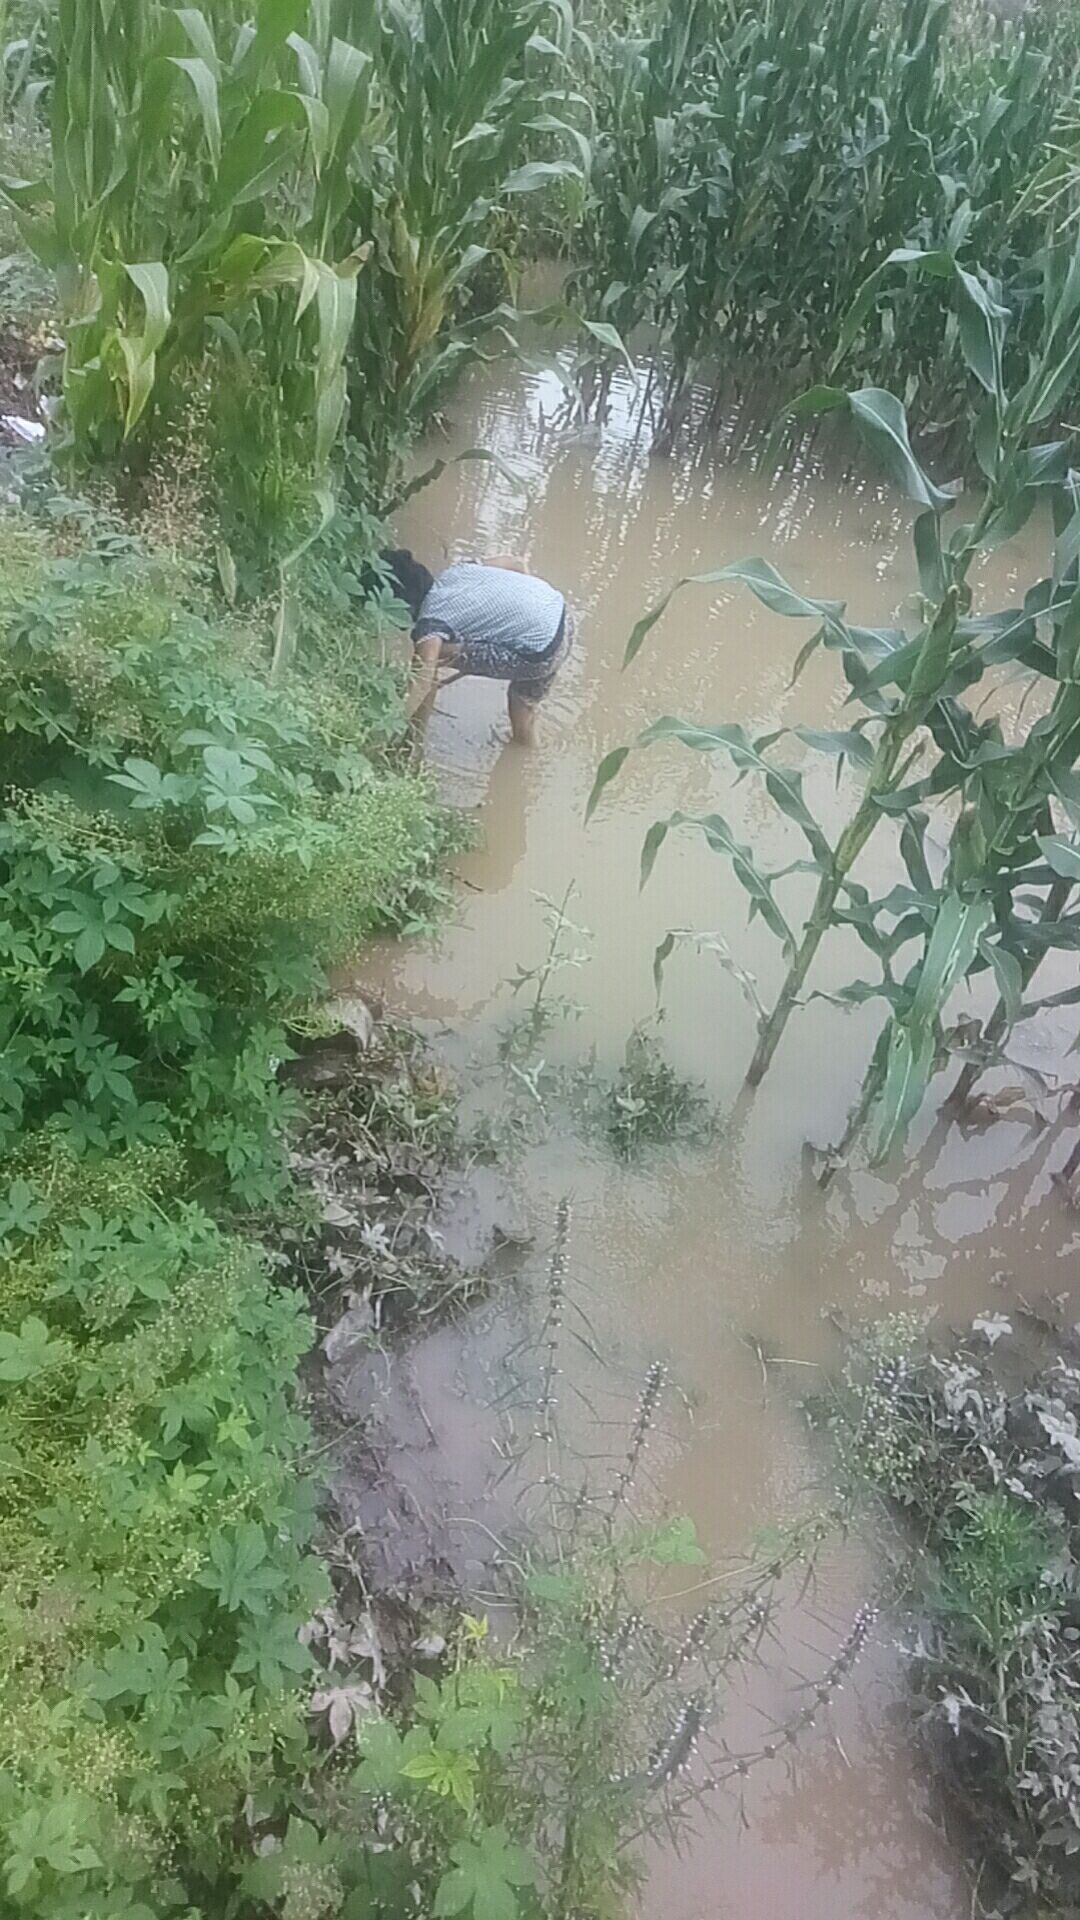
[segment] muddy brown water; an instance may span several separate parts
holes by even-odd
[[[469,553],[516,552],[566,591],[577,620],[578,645],[544,712],[538,752],[509,748],[502,690],[466,681],[440,695],[427,747],[447,799],[476,813],[480,844],[457,862],[461,882],[454,917],[431,943],[382,947],[364,963],[363,983],[442,1033],[469,1089],[469,1061],[489,1061],[512,1006],[508,980],[544,952],[541,894],[558,896],[575,881],[574,918],[591,931],[589,962],[564,983],[583,1010],[560,1047],[615,1070],[631,1029],[654,1013],[653,949],[671,927],[721,935],[767,1001],[779,981],[780,955],[725,864],[691,836],[671,836],[643,893],[636,881],[641,837],[658,813],[720,810],[769,865],[799,858],[798,839],[749,780],[736,786],[722,762],[667,746],[634,756],[587,828],[583,808],[601,755],[661,714],[743,723],[751,733],[797,724],[842,726],[844,689],[834,657],[819,652],[793,687],[792,663],[809,627],[771,614],[741,590],[689,590],[675,602],[629,672],[620,663],[633,621],[677,576],[753,554],[771,558],[799,587],[845,601],[861,624],[893,620],[914,585],[906,507],[864,476],[836,477],[811,456],[779,475],[755,473],[745,459],[651,461],[636,435],[636,392],[629,378],[617,385],[603,430],[566,420],[558,378],[505,365],[483,373],[457,402],[448,453],[482,444],[514,470],[462,462],[411,503],[400,530],[431,564]],[[754,1015],[736,980],[709,954],[682,950],[668,966],[662,1043],[678,1070],[704,1082],[723,1119],[715,1145],[622,1168],[598,1142],[557,1130],[523,1165],[524,1200],[541,1252],[560,1195],[572,1198],[571,1269],[601,1340],[629,1374],[660,1354],[694,1411],[687,1443],[664,1468],[664,1496],[693,1515],[705,1545],[724,1556],[820,1491],[822,1459],[808,1443],[798,1401],[837,1357],[832,1310],[860,1318],[908,1308],[951,1322],[1071,1285],[1078,1231],[1049,1178],[1068,1152],[1068,1133],[1034,1130],[1022,1110],[965,1136],[930,1106],[898,1166],[841,1174],[826,1196],[804,1174],[802,1143],[837,1138],[869,1052],[876,1016],[815,1002],[793,1018],[769,1076],[752,1102],[740,1092],[754,1037]],[[904,1731],[894,1625],[886,1620],[855,1684],[791,1766],[758,1771],[741,1805],[724,1804],[681,1858],[657,1853],[642,1906],[649,1920],[768,1914],[771,1920],[962,1920],[971,1899]],[[788,1615],[772,1661],[777,1695],[823,1665],[876,1576],[867,1541],[833,1555],[810,1597]],[[987,604],[1005,604],[1042,561],[1046,530],[1035,524],[987,566],[978,587]],[[850,793],[829,762],[806,757],[807,795],[828,830],[842,817]],[[1071,1030],[1047,1018],[1024,1031],[1028,1060],[1050,1075],[1064,1071]],[[869,974],[857,947],[835,935],[819,956],[818,986]],[[894,873],[884,832],[865,860],[861,878],[888,884]]]

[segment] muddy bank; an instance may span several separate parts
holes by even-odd
[[[498,1406],[510,1346],[521,1337],[510,1310],[513,1282],[529,1239],[520,1200],[508,1175],[468,1152],[457,1127],[458,1098],[452,1079],[415,1032],[378,1018],[356,997],[330,1007],[338,1028],[303,1044],[286,1077],[304,1092],[308,1118],[292,1149],[293,1172],[312,1197],[312,1226],[283,1236],[280,1256],[312,1302],[320,1340],[306,1368],[305,1389],[326,1489],[324,1552],[347,1606],[376,1607],[417,1626],[425,1610],[441,1603],[470,1604],[492,1561],[494,1535],[511,1517],[494,1492],[504,1464],[497,1453]]]

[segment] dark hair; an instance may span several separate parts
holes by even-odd
[[[396,593],[408,608],[414,620],[418,617],[424,600],[434,583],[434,575],[407,549],[387,549],[380,552],[379,559]]]

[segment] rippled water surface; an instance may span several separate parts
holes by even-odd
[[[479,847],[461,858],[458,910],[434,944],[382,949],[365,972],[396,1006],[434,1019],[481,1051],[508,1017],[508,978],[540,956],[546,939],[536,893],[557,895],[576,882],[575,916],[591,933],[591,959],[571,983],[583,1009],[572,1044],[611,1072],[634,1025],[654,1013],[653,948],[671,927],[720,934],[768,1000],[779,979],[779,952],[726,865],[694,839],[671,836],[643,893],[637,879],[641,836],[658,813],[720,810],[769,865],[800,857],[798,840],[751,781],[735,787],[724,764],[667,745],[633,757],[588,828],[583,811],[599,757],[660,714],[742,723],[752,733],[798,724],[841,725],[844,690],[835,657],[819,651],[794,686],[791,666],[809,628],[771,614],[741,590],[689,590],[675,602],[632,668],[620,669],[628,633],[643,609],[678,576],[754,554],[769,558],[808,592],[845,600],[861,625],[892,620],[914,585],[906,508],[866,478],[835,479],[810,460],[774,479],[723,447],[708,462],[651,460],[636,438],[636,392],[627,378],[602,431],[566,421],[560,380],[502,364],[459,396],[447,451],[485,445],[514,472],[472,461],[454,466],[412,502],[401,531],[430,564],[468,553],[518,552],[566,592],[577,616],[578,646],[543,715],[541,747],[531,755],[509,748],[502,690],[466,681],[441,694],[427,746],[448,799],[477,813]],[[572,1266],[601,1337],[630,1369],[661,1353],[695,1410],[690,1441],[667,1473],[666,1495],[693,1513],[704,1542],[720,1555],[738,1548],[763,1521],[796,1512],[824,1470],[806,1438],[797,1402],[837,1354],[832,1311],[866,1317],[901,1308],[935,1309],[945,1321],[1067,1285],[1076,1231],[1049,1179],[1069,1140],[1014,1118],[967,1137],[929,1110],[899,1166],[840,1175],[825,1196],[803,1172],[802,1143],[835,1139],[856,1091],[874,1032],[873,1009],[846,1014],[821,999],[794,1017],[765,1084],[751,1103],[739,1091],[753,1044],[753,1013],[738,984],[712,955],[681,951],[668,968],[663,1044],[679,1070],[704,1082],[725,1119],[709,1150],[622,1169],[597,1144],[558,1134],[527,1161],[528,1208],[542,1237],[561,1194],[573,1197]],[[967,1920],[970,1897],[935,1820],[897,1708],[896,1656],[886,1626],[853,1687],[792,1766],[756,1772],[742,1805],[725,1801],[682,1859],[658,1854],[643,1905],[650,1920],[768,1915],[770,1920]],[[765,1682],[734,1711],[749,1739],[802,1676],[821,1668],[876,1576],[868,1546],[835,1554],[785,1623]],[[1033,525],[980,579],[987,604],[1004,604],[1040,558],[1043,530]],[[850,795],[830,762],[808,758],[807,794],[827,829],[841,818]],[[819,957],[817,986],[864,973],[859,951],[836,936]],[[1054,1072],[1072,1035],[1034,1022],[1024,1038],[1031,1062]],[[859,874],[872,883],[893,876],[885,834]]]

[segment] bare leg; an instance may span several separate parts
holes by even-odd
[[[535,745],[536,703],[522,699],[511,684],[508,694],[508,708],[513,740],[516,744],[528,747]]]

